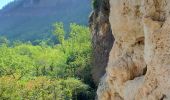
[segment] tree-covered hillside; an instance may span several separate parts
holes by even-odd
[[[7,39],[2,40],[0,46],[0,100],[94,100],[94,85],[91,76],[91,42],[89,28],[75,24],[70,24],[70,29],[69,38],[65,39],[64,34],[65,36],[66,32],[63,28],[63,23],[55,23],[53,33],[56,37],[60,44],[54,44],[53,46],[49,46],[44,40],[37,45],[33,45],[29,42],[25,43],[19,42],[14,42],[12,46],[8,44]]]
[[[15,40],[32,41],[39,39],[45,39],[53,36],[49,33],[51,33],[52,25],[53,22],[63,22],[68,32],[69,23],[75,22],[79,24],[87,25],[88,21],[88,17],[90,12],[91,6],[91,0],[14,0],[14,2],[12,2],[6,6],[1,10],[0,11],[0,35],[6,36],[7,38],[11,40]]]

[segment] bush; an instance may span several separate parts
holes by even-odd
[[[9,76],[5,76],[0,78],[0,99],[4,100],[5,99],[23,99],[34,100],[38,99],[47,100],[67,100],[74,99],[72,98],[78,99],[77,96],[80,93],[86,93],[87,92],[89,87],[81,82],[82,81],[73,78],[61,79],[51,79],[47,77],[37,77],[31,80],[23,82],[20,82],[15,79],[14,78]]]

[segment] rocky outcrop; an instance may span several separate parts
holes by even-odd
[[[108,64],[106,69],[106,73],[101,80],[100,84],[99,84],[97,92],[99,100],[170,100],[170,58],[170,12],[170,0],[110,0],[110,8],[109,21],[111,25],[112,33],[115,39],[113,46],[110,52]]]
[[[110,25],[109,18],[110,9],[109,0],[94,0],[94,11],[91,13],[89,22],[91,31],[92,33],[93,54],[94,58],[93,65],[93,70],[92,72],[94,81],[97,83],[99,82],[100,78],[104,75],[106,66],[107,66],[108,59],[109,57],[109,53],[111,49],[113,44],[113,39],[114,41],[112,34]]]

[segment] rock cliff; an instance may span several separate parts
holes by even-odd
[[[111,26],[112,33],[115,39],[113,46],[110,52],[105,74],[102,78],[97,90],[98,100],[170,100],[170,78],[169,80],[170,74],[170,0],[110,0],[108,6],[110,10],[109,17],[109,21]],[[102,30],[103,26],[96,29]],[[101,39],[100,43],[104,42]]]

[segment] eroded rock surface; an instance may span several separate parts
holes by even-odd
[[[170,78],[169,80],[170,74],[170,0],[110,0],[110,8],[109,21],[111,25],[112,33],[115,39],[115,41],[111,50],[110,53],[108,64],[106,69],[106,73],[102,79],[97,91],[98,97],[99,100],[170,100]]]

